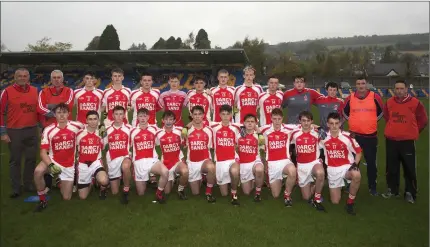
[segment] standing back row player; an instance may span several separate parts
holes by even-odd
[[[153,79],[152,75],[148,73],[143,73],[140,77],[140,82],[141,88],[132,91],[130,99],[131,103],[131,109],[133,109],[133,115],[132,126],[135,127],[138,125],[137,117],[137,113],[139,109],[144,108],[148,110],[149,114],[149,118],[148,123],[151,125],[157,124],[156,119],[156,113],[160,108],[158,102],[160,95],[160,91],[157,89],[152,89]]]
[[[77,108],[77,112],[76,121],[82,123],[86,123],[87,119],[87,113],[91,111],[96,111],[101,116],[101,107],[103,96],[103,91],[99,89],[95,88],[95,74],[89,71],[85,73],[83,79],[85,86],[82,88],[75,90],[74,95],[74,102]]]
[[[259,95],[258,102],[258,106],[260,115],[260,126],[263,126],[267,124],[271,124],[271,113],[273,109],[277,108],[281,108],[283,97],[283,91],[278,90],[279,86],[279,79],[274,76],[270,76],[268,82],[268,90]]]
[[[187,104],[187,97],[186,93],[180,90],[180,82],[179,78],[177,74],[173,73],[169,75],[169,79],[168,83],[170,87],[170,90],[162,93],[159,99],[159,107],[165,111],[169,110],[175,113],[176,122],[175,125],[183,127],[184,125],[182,118],[182,110]]]
[[[244,84],[236,88],[234,94],[234,100],[237,111],[235,115],[235,122],[238,123],[243,124],[244,116],[248,114],[256,114],[257,112],[259,96],[264,91],[260,85],[254,83],[255,75],[255,70],[252,66],[248,66],[243,70],[244,76]]]
[[[222,105],[228,105],[232,106],[235,104],[234,97],[235,92],[235,88],[231,86],[228,86],[229,74],[227,70],[223,69],[221,69],[218,73],[218,79],[219,85],[210,89],[210,92],[212,96],[213,100],[213,116],[212,118],[214,122],[219,122],[221,121],[220,114],[220,109]]]
[[[195,90],[192,90],[188,91],[187,95],[188,99],[188,109],[191,116],[191,110],[194,106],[199,105],[203,107],[205,112],[204,125],[208,126],[211,121],[211,113],[213,110],[213,101],[212,96],[208,94],[205,91],[206,82],[204,77],[196,76],[193,83],[194,89]]]

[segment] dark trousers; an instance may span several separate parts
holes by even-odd
[[[404,173],[405,185],[405,192],[410,192],[415,199],[416,197],[417,187],[416,164],[415,148],[415,144],[413,140],[398,141],[386,139],[386,176],[387,184],[393,194],[399,194],[400,176],[400,163],[402,163]]]
[[[356,134],[355,137],[356,140],[360,146],[362,148],[367,165],[367,169],[368,187],[370,189],[376,190],[377,180],[377,167],[376,163],[377,155],[377,146],[378,142],[377,137],[367,137],[361,136]]]
[[[10,159],[9,163],[10,167],[10,177],[12,189],[14,193],[21,193],[21,162],[23,157],[25,157],[23,180],[24,186],[27,190],[28,189],[34,188],[33,183],[33,176],[35,167],[38,148],[38,129],[37,126],[20,129],[7,129],[7,133],[11,141],[8,145],[10,154]]]

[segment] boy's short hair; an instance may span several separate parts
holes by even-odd
[[[92,115],[96,115],[98,119],[99,117],[99,113],[98,112],[94,110],[91,110],[87,112],[86,117],[87,118]]]
[[[176,120],[176,116],[173,111],[169,110],[167,110],[163,112],[162,119],[164,119],[170,117],[171,117],[175,120]]]
[[[305,117],[311,120],[313,120],[313,114],[311,112],[307,111],[302,111],[299,115],[298,119],[301,120],[303,116],[304,117]]]
[[[327,122],[330,120],[328,119],[333,119],[341,121],[340,120],[341,118],[339,113],[337,112],[332,112],[328,114],[327,118]]]
[[[271,113],[271,116],[277,116],[275,115],[283,117],[284,115],[282,109],[278,108],[274,108]]]
[[[137,115],[141,114],[150,115],[150,113],[148,109],[146,108],[140,108],[139,110],[138,108]]]
[[[202,111],[200,112],[204,113],[204,108],[203,107],[199,105],[196,105],[192,107],[191,111],[192,115],[195,111]]]
[[[68,105],[62,102],[62,103],[57,104],[52,110],[54,113],[58,110],[60,110],[64,111],[69,112],[69,108]]]
[[[125,108],[119,105],[118,105],[113,108],[113,112],[117,111],[121,111],[125,112]]]
[[[224,111],[229,112],[227,113],[232,113],[232,107],[230,105],[224,104],[226,105],[222,105],[220,108],[220,112],[219,110],[220,113]]]
[[[250,118],[253,118],[257,123],[257,117],[253,114],[250,113],[250,114],[245,115],[244,117],[244,121],[245,121]]]

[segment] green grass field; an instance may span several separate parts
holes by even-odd
[[[17,199],[9,199],[10,188],[7,147],[2,143],[1,160],[1,246],[9,247],[50,246],[58,247],[69,246],[129,246],[286,246],[383,246],[410,247],[429,246],[429,149],[428,128],[425,129],[416,145],[417,155],[419,193],[417,203],[413,205],[406,203],[402,198],[386,200],[381,197],[371,197],[367,191],[366,167],[362,166],[363,177],[362,188],[357,197],[356,204],[357,216],[346,215],[343,204],[331,205],[328,201],[329,196],[327,187],[323,193],[327,213],[318,212],[301,199],[300,191],[296,188],[293,194],[294,204],[293,208],[285,208],[282,200],[274,200],[267,189],[263,190],[263,201],[259,204],[254,203],[251,197],[239,196],[241,207],[233,207],[229,202],[229,198],[220,198],[219,189],[215,187],[216,204],[208,204],[203,196],[190,197],[188,201],[179,201],[176,194],[172,194],[165,205],[153,204],[154,191],[149,190],[145,196],[139,197],[131,193],[129,206],[120,205],[119,198],[109,195],[107,201],[100,201],[94,191],[86,201],[79,200],[76,193],[69,202],[62,201],[58,190],[52,191],[48,208],[42,213],[33,213],[35,203],[24,203],[23,199],[31,194],[27,193]],[[384,121],[380,121],[379,130],[378,165],[379,170],[378,189],[381,193],[386,189],[385,176],[385,141],[383,137]],[[347,198],[344,193],[342,201]],[[425,104],[428,110],[428,99]]]

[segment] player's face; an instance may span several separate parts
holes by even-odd
[[[253,83],[255,78],[255,74],[253,69],[248,69],[244,72],[244,76],[245,82],[249,83]]]
[[[172,78],[174,79],[169,79],[169,82],[168,82],[170,86],[170,89],[177,90],[179,89],[180,82],[179,82],[178,78]]]
[[[362,93],[366,91],[367,90],[366,85],[366,80],[362,79],[364,80],[357,80],[356,83],[356,88],[358,92],[362,92]]]
[[[256,122],[254,118],[250,117],[248,118],[244,121],[244,125],[247,131],[248,130],[254,130],[256,125]]]
[[[142,76],[142,77],[140,82],[143,89],[145,89],[149,90],[151,87],[153,83],[152,78],[152,76]]]
[[[272,122],[274,126],[281,126],[282,124],[283,117],[279,115],[272,115],[271,118]]]
[[[279,80],[275,78],[270,78],[268,82],[268,87],[269,91],[274,91],[278,90],[279,84]]]
[[[124,75],[120,73],[115,72],[113,73],[112,74],[112,78],[111,78],[113,83],[122,83],[123,79],[124,79]]]
[[[294,88],[298,90],[303,90],[305,87],[305,83],[304,78],[295,78],[294,83]]]
[[[85,75],[84,79],[83,77],[85,84],[85,86],[88,87],[92,87],[94,86],[95,78],[93,76],[89,75]]]
[[[194,82],[194,87],[196,90],[197,91],[203,91],[205,87],[205,82],[202,80],[198,80]]]
[[[118,111],[114,111],[113,114],[114,122],[118,123],[122,123],[125,115],[124,111],[120,110],[116,110]]]
[[[64,80],[63,76],[59,73],[55,73],[57,72],[53,73],[52,72],[51,79],[52,85],[55,87],[61,87],[63,84],[63,80]]]
[[[221,111],[220,114],[221,121],[225,122],[229,122],[230,121],[232,117],[232,113],[230,113],[226,111]]]
[[[29,77],[30,79],[29,72],[27,71],[21,70],[17,70],[15,73],[15,80],[18,85],[24,85],[29,83]]]
[[[139,113],[137,116],[139,124],[143,124],[143,125],[147,124],[150,116],[144,113]]]
[[[168,116],[166,117],[162,120],[164,124],[164,126],[169,128],[173,127],[173,126],[176,121],[174,117]]]
[[[203,112],[199,110],[195,110],[192,114],[193,122],[197,124],[199,124],[203,121],[203,117],[204,113]]]
[[[340,130],[340,121],[338,119],[334,119],[330,118],[329,120],[328,118],[327,124],[331,132],[336,132]]]
[[[394,89],[395,96],[401,98],[405,97],[407,93],[407,89],[405,85],[406,84],[400,83],[396,83],[395,86],[395,91]]]
[[[218,76],[219,85],[227,85],[228,81],[229,78],[228,73],[219,73]]]
[[[334,87],[328,87],[327,93],[328,91],[328,96],[333,97],[333,98],[337,97],[337,89]]]
[[[313,122],[314,121],[306,117],[301,117],[300,122],[302,129],[307,130],[309,130],[310,129]]]
[[[98,119],[97,115],[89,115],[86,120],[87,123],[89,127],[93,128],[97,128],[99,123],[99,117]]]
[[[55,116],[58,123],[64,123],[68,121],[69,112],[67,110],[61,109],[57,109],[55,112]]]

